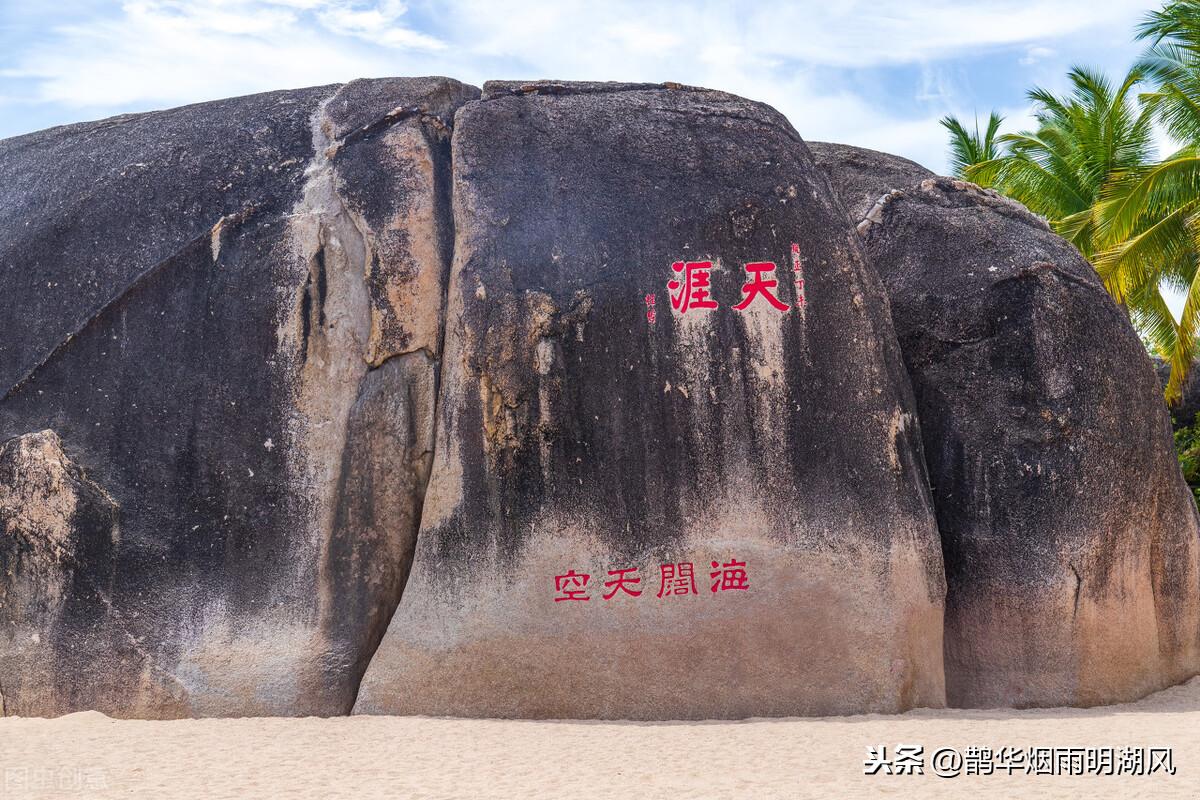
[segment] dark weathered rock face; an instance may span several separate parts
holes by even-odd
[[[851,217],[851,221],[857,226],[869,217],[882,196],[894,189],[900,189],[915,185],[924,179],[934,177],[932,172],[912,161],[887,153],[842,144],[821,142],[807,142],[808,146],[816,163],[828,176],[832,185]]]
[[[449,125],[456,107],[479,92],[446,79],[390,79],[248,97],[55,129],[0,142],[0,270],[4,288],[0,311],[0,507],[6,587],[0,630],[0,665],[7,714],[48,715],[90,708],[122,716],[345,713],[403,586],[430,458],[442,305],[452,234],[446,225]]]
[[[528,717],[683,718],[888,711],[943,704],[941,623],[944,583],[910,394],[879,280],[864,266],[859,241],[793,129],[772,109],[721,93],[661,86],[495,83],[456,116],[453,146],[456,239],[434,462],[412,574],[396,614],[363,682],[355,711]],[[668,285],[674,262],[712,261],[709,290],[718,308],[675,309]],[[739,311],[747,263],[773,261],[783,313],[762,296]],[[694,578],[664,582],[663,564],[678,578],[691,566]],[[647,295],[655,295],[656,320],[648,320]],[[793,280],[804,276],[805,305]]]
[[[1186,679],[1200,671],[1200,541],[1195,508],[1175,460],[1166,410],[1149,358],[1126,319],[1080,254],[1020,205],[970,184],[939,177],[898,188],[888,173],[870,187],[870,177],[832,170],[833,181],[847,180],[854,197],[875,191],[883,196],[859,230],[889,292],[895,324],[915,388],[945,558],[948,588],[945,637],[948,704],[966,707],[1088,705],[1128,700]]]

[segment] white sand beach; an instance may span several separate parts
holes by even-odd
[[[622,723],[511,721],[399,717],[209,719],[170,721],[114,720],[92,711],[56,719],[0,718],[0,797],[9,798],[336,798],[714,798],[901,797],[1194,798],[1200,795],[1200,682],[1199,678],[1131,704],[1099,708],[1020,711],[915,711],[904,715],[686,723]],[[928,760],[933,751],[951,746],[963,754],[968,747],[1172,748],[1174,774],[1091,776],[999,774],[938,778]],[[869,746],[885,745],[890,758],[897,743],[924,746],[924,775],[863,775]]]

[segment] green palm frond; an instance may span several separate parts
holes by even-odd
[[[1130,304],[1130,314],[1132,322],[1147,343],[1152,353],[1159,358],[1169,363],[1176,346],[1178,325],[1168,306],[1160,288],[1152,285],[1145,288]]]
[[[1097,227],[1103,242],[1110,244],[1129,238],[1138,228],[1192,202],[1200,196],[1200,147],[1185,147],[1168,159],[1151,166],[1115,172],[1102,190],[1096,209]]]
[[[1194,359],[1200,351],[1200,34],[1200,0],[1172,0],[1144,17],[1137,29],[1137,38],[1146,41],[1147,49],[1118,83],[1097,70],[1075,65],[1068,74],[1069,88],[1064,94],[1037,87],[1027,93],[1034,120],[1034,129],[998,135],[999,127],[970,131],[951,116],[941,121],[951,135],[951,156],[956,174],[1011,196],[1038,214],[1093,262],[1109,293],[1125,307],[1147,345],[1172,366],[1165,394],[1170,401],[1178,402]],[[1156,123],[1185,146],[1159,162],[1151,163]],[[1165,293],[1184,295],[1183,309],[1177,319],[1168,306]]]
[[[1152,149],[1152,118],[1133,93],[1145,74],[1139,69],[1130,70],[1117,85],[1099,71],[1076,65],[1068,75],[1072,89],[1063,96],[1042,88],[1034,88],[1026,95],[1034,105],[1035,130],[1009,133],[997,138],[1002,151],[990,160],[979,160],[962,168],[962,177],[989,186],[1017,200],[1041,216],[1089,257],[1098,249],[1096,223],[1092,212],[1105,185],[1114,174],[1136,170],[1145,164]]]
[[[1147,13],[1135,29],[1135,38],[1140,39],[1149,39],[1155,44],[1169,39],[1181,47],[1200,52],[1200,3],[1195,0],[1173,0],[1165,4],[1160,10]]]
[[[1167,213],[1157,220],[1143,222],[1140,230],[1136,234],[1097,254],[1094,259],[1095,266],[1109,292],[1120,303],[1127,303],[1141,294],[1147,286],[1158,287],[1163,266],[1170,264],[1178,268],[1194,258],[1187,230],[1188,219],[1200,203],[1193,203]]]
[[[1182,2],[1169,2],[1160,10],[1147,14],[1137,29],[1137,38],[1150,40],[1150,44],[1135,66],[1155,85],[1155,90],[1143,96],[1143,105],[1159,120],[1172,136],[1185,141],[1200,141],[1200,2],[1188,0]]]
[[[995,159],[999,153],[997,135],[1004,118],[993,111],[989,115],[984,132],[980,131],[978,118],[976,118],[974,131],[969,131],[956,117],[949,115],[940,120],[940,124],[950,133],[950,164],[952,173],[956,176],[965,178],[968,170],[974,165]]]
[[[1086,254],[1090,253],[1091,246],[1095,239],[1095,216],[1093,208],[1088,208],[1054,221],[1052,225],[1056,233],[1075,244],[1077,248]]]
[[[1196,254],[1200,254],[1200,220],[1194,216],[1189,219],[1188,227],[1192,246],[1191,279],[1185,298],[1184,305],[1178,323],[1174,346],[1170,353],[1171,374],[1165,392],[1168,403],[1177,404],[1182,398],[1182,393],[1197,352],[1197,336],[1200,332],[1200,272],[1197,268]]]

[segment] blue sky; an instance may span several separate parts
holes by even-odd
[[[1061,90],[1067,68],[1076,63],[1100,67],[1115,77],[1123,73],[1141,48],[1132,38],[1134,24],[1156,3],[1084,0],[1026,0],[822,2],[694,2],[535,0],[507,3],[458,0],[401,3],[395,0],[138,0],[129,2],[0,0],[0,138],[54,125],[253,92],[337,82],[359,77],[444,74],[477,84],[491,78],[550,78],[683,82],[731,91],[777,106],[806,139],[840,141],[903,154],[939,171],[945,171],[945,136],[935,121],[948,112],[970,119],[995,107],[1008,117],[1007,131],[1029,126],[1026,92],[1033,84]]]

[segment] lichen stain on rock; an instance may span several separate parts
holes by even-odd
[[[15,623],[45,624],[62,604],[76,569],[95,567],[87,562],[88,551],[100,544],[109,549],[116,541],[118,506],[114,499],[83,472],[64,452],[60,438],[50,429],[14,438],[0,445],[0,568],[5,579],[0,584],[0,604],[4,605],[5,618]]]
[[[586,290],[577,291],[566,308],[559,309],[550,293],[528,290],[518,296],[504,295],[492,299],[486,317],[486,329],[481,332],[469,327],[463,331],[468,350],[475,354],[468,363],[469,374],[478,381],[486,452],[493,463],[500,465],[512,459],[514,450],[528,443],[528,432],[535,429],[540,446],[546,446],[562,422],[556,413],[554,401],[563,387],[562,343],[567,338],[583,341],[594,301]],[[548,453],[543,453],[542,463],[547,464]]]
[[[96,600],[100,605],[81,614],[95,623],[113,616],[105,585],[112,573],[114,549],[118,540],[119,505],[109,493],[87,477],[83,469],[66,454],[60,437],[50,429],[15,437],[0,445],[0,618],[5,621],[0,633],[0,671],[4,685],[4,712],[27,715],[60,713],[66,704],[56,688],[62,672],[73,672],[79,665],[71,648],[89,652],[89,633],[61,635],[79,623],[80,608]]]
[[[717,314],[722,310],[692,309],[682,312],[672,304],[672,338],[668,345],[669,353],[655,356],[656,360],[670,358],[679,364],[681,375],[672,388],[684,398],[689,416],[695,423],[683,427],[691,448],[697,452],[705,452],[716,445],[709,435],[714,428],[713,419],[717,404],[707,394],[706,387],[712,387],[711,372],[713,362],[728,362],[723,364],[730,384],[739,379],[744,350],[740,341],[722,354]],[[715,281],[732,277],[724,268],[720,258],[712,258],[711,280]],[[696,400],[692,401],[692,392],[697,389]],[[726,308],[723,313],[735,313]]]
[[[371,332],[366,357],[371,366],[377,366],[392,356],[421,349],[435,358],[439,353],[442,314],[443,270],[429,268],[440,261],[436,174],[427,132],[415,125],[394,126],[383,138],[390,157],[383,162],[404,189],[395,195],[405,200],[380,231],[368,230],[374,256],[369,265],[368,283],[372,296]]]

